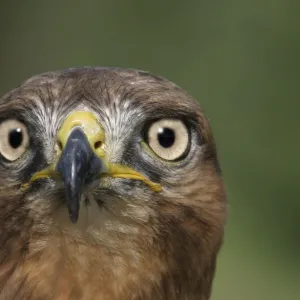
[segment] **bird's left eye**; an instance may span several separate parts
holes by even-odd
[[[26,150],[28,146],[29,142],[28,134],[26,126],[18,120],[11,119],[13,120],[7,120],[0,123],[0,152],[2,156],[6,159],[10,161],[14,161],[20,157]]]
[[[186,126],[181,120],[175,119],[162,119],[151,124],[151,125],[146,133],[145,139],[150,147],[157,155],[166,160],[172,161],[177,160],[183,157],[186,153],[188,149],[189,145],[189,134],[188,130]]]

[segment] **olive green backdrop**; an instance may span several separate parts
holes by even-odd
[[[190,92],[201,104],[209,116],[217,141],[230,204],[230,215],[226,233],[226,240],[219,259],[216,279],[214,283],[213,300],[300,299],[300,200],[299,196],[300,166],[299,116],[300,112],[300,57],[300,1],[280,0],[210,0],[186,1],[98,0],[78,1],[40,0],[8,1],[0,1],[0,91],[1,95],[17,85],[26,78],[41,72],[69,67],[93,65],[129,67],[143,69],[166,77]]]

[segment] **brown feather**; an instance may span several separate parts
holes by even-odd
[[[216,264],[216,258],[222,243],[226,212],[226,198],[213,136],[208,122],[197,102],[177,86],[162,78],[142,71],[99,68],[81,68],[49,73],[32,78],[0,100],[0,120],[17,116],[32,126],[36,139],[34,154],[25,156],[22,161],[10,165],[0,160],[0,236],[1,240],[0,259],[0,299],[49,299],[154,300],[209,300]],[[46,188],[25,192],[19,186],[28,180],[33,173],[51,163],[53,158],[55,139],[59,126],[68,113],[83,105],[97,113],[110,137],[107,151],[112,161],[127,160],[127,164],[133,164],[132,156],[125,157],[119,148],[126,147],[132,124],[147,116],[167,117],[171,114],[189,118],[201,140],[195,147],[195,152],[190,162],[175,171],[169,166],[159,162],[152,173],[147,174],[153,181],[157,180],[165,187],[161,193],[143,192],[141,186],[133,186],[135,193],[130,199],[115,189],[110,196],[108,190],[100,191],[111,200],[105,203],[95,219],[86,224],[81,220],[77,226],[69,223],[65,207],[61,205],[62,193],[45,183]],[[124,113],[126,109],[129,117],[113,122],[111,116]],[[95,213],[95,209],[86,207],[86,214]],[[36,161],[29,166],[25,163],[31,159]],[[137,164],[140,172],[145,172],[142,166]]]

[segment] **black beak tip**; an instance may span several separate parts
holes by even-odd
[[[78,213],[69,213],[69,217],[71,222],[75,224],[76,222],[77,224],[78,217]]]

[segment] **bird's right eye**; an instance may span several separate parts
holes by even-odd
[[[10,161],[14,161],[18,159],[26,150],[28,146],[29,142],[28,132],[26,126],[18,120],[10,119],[11,120],[6,120],[0,123],[0,154],[6,159]]]

